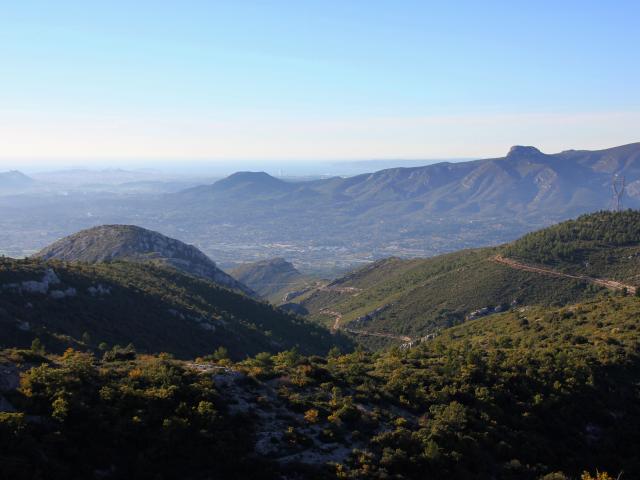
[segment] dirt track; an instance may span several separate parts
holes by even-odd
[[[586,282],[590,283],[614,290],[627,290],[632,294],[636,294],[637,287],[614,280],[597,278],[584,275],[577,275],[564,273],[545,267],[536,266],[523,263],[497,255],[492,260],[496,262],[507,266],[516,269],[551,276],[562,278],[567,278]]]
[[[335,332],[340,328],[340,323],[342,320],[342,314],[339,312],[331,310],[326,309],[322,309],[319,313],[331,316],[335,319],[333,324],[331,328],[332,331]]]
[[[371,332],[363,330],[359,330],[347,328],[343,328],[342,330],[352,334],[372,336],[393,339],[405,342],[410,342],[414,340],[410,337],[406,336],[401,336],[390,334],[385,333]],[[342,314],[336,311],[325,309],[320,311],[320,313],[334,317],[334,322],[331,329],[335,334],[340,328],[340,323],[342,320]]]
[[[370,332],[362,330],[357,330],[345,328],[343,330],[350,333],[358,335],[375,336],[375,337],[388,338],[405,342],[411,342],[414,340],[410,337],[406,336],[401,336],[390,334],[374,332]]]

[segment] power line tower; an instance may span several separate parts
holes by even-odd
[[[615,174],[612,178],[613,202],[613,207],[614,211],[618,212],[622,210],[623,206],[622,201],[625,190],[625,177],[621,175]]]

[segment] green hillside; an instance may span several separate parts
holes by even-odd
[[[133,344],[140,352],[168,352],[182,358],[211,353],[219,347],[226,347],[234,359],[264,351],[275,352],[295,346],[308,353],[325,353],[340,337],[333,336],[325,329],[207,281],[184,274],[172,268],[125,262],[90,264],[57,262],[32,259],[22,260],[0,259],[0,347],[25,346],[38,336],[49,348],[59,351],[69,345],[82,344],[96,349],[103,342],[109,346]]]
[[[16,411],[0,414],[1,475],[11,478],[91,478],[95,472],[106,472],[109,478],[230,478],[397,479],[418,478],[536,480],[579,479],[583,471],[612,473],[598,479],[609,480],[623,472],[624,478],[640,477],[637,449],[640,439],[640,299],[606,294],[595,300],[560,308],[531,307],[474,320],[453,328],[414,349],[370,353],[360,350],[350,354],[305,357],[292,350],[275,355],[262,354],[239,363],[198,364],[199,376],[191,364],[160,357],[142,357],[124,361],[99,361],[84,353],[68,351],[61,358],[36,352],[6,351],[0,355],[0,372],[22,371],[20,387],[4,393]]]
[[[462,251],[426,259],[405,260],[394,258],[379,261],[345,276],[322,288],[309,292],[297,299],[311,314],[312,319],[326,325],[335,325],[337,320],[342,329],[360,332],[357,339],[371,347],[385,346],[399,341],[382,337],[365,336],[362,332],[372,332],[417,338],[481,315],[493,314],[516,306],[531,305],[562,305],[590,298],[604,288],[581,279],[552,276],[517,268],[494,261],[497,255],[535,266],[540,265],[565,273],[623,281],[633,284],[640,278],[640,211],[601,212],[585,216],[533,233],[505,246]]]
[[[312,287],[319,282],[309,276],[304,275],[297,270],[294,265],[283,258],[274,258],[266,260],[250,263],[242,264],[230,271],[230,275],[243,284],[249,287],[263,298],[276,305],[287,303],[286,299],[288,294],[292,292],[300,292]]]
[[[573,280],[552,278],[510,268],[491,260],[500,250],[492,248],[469,250],[427,259],[408,260],[394,259],[382,260],[333,283],[334,288],[320,290],[307,297],[302,303],[312,314],[313,319],[330,325],[334,318],[322,311],[339,311],[343,315],[342,326],[377,332],[387,332],[416,337],[463,322],[472,312],[487,307],[493,310],[507,309],[512,305],[539,304],[546,305],[563,304],[591,297],[599,288]]]
[[[587,215],[526,235],[505,248],[506,256],[534,264],[547,265],[562,271],[629,282],[633,285],[640,285],[640,210],[628,210],[621,212],[609,212],[605,211]]]

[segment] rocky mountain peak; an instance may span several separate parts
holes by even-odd
[[[517,145],[511,147],[506,157],[507,158],[515,158],[534,157],[544,155],[540,150],[532,146],[527,146]]]
[[[118,260],[137,262],[152,262],[168,266],[192,275],[206,279],[223,286],[241,291],[249,295],[255,296],[253,291],[218,268],[214,262],[196,247],[153,231],[133,225],[104,225],[85,230],[64,238],[35,254],[37,258],[96,263]]]

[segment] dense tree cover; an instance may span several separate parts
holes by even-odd
[[[627,210],[620,212],[605,211],[585,215],[527,235],[505,247],[505,255],[533,263],[550,265],[564,270],[617,279],[638,282],[637,273],[640,266],[640,210]]]
[[[221,346],[226,347],[233,358],[239,359],[264,351],[275,352],[296,346],[305,353],[324,353],[337,343],[348,349],[348,342],[339,337],[332,336],[326,329],[230,290],[169,268],[125,262],[90,264],[34,260],[15,260],[2,258],[0,265],[0,347],[28,346],[36,336],[52,351],[62,352],[68,346],[97,349],[104,342],[110,348],[115,345],[133,343],[138,350],[150,353],[169,352],[183,358],[190,358],[210,352]],[[54,271],[60,282],[50,285],[45,293],[28,291],[15,287],[23,282],[40,282],[48,268]],[[65,292],[72,288],[72,295],[57,299],[52,292]]]
[[[43,358],[22,376],[19,392],[11,398],[22,411],[15,413],[0,413],[0,478],[26,479],[149,478],[210,478],[211,471],[226,478],[255,478],[246,460],[252,446],[249,441],[250,427],[243,418],[220,414],[221,400],[210,377],[196,375],[165,356],[140,358],[136,361],[98,364],[92,355],[70,349],[52,363]],[[24,359],[20,352],[12,352],[9,357],[19,361]],[[31,364],[39,359],[29,358]],[[265,469],[264,478],[269,476]]]
[[[373,356],[360,352],[330,360],[328,364],[346,400],[333,408],[330,401],[321,403],[323,388],[319,387],[309,404],[330,416],[346,414],[351,428],[362,432],[379,422],[375,409],[388,407],[388,417],[381,416],[386,427],[369,433],[363,449],[337,470],[342,478],[382,478],[386,475],[421,478],[534,478],[560,470],[576,476],[583,467],[624,470],[632,479],[640,473],[636,450],[640,437],[638,430],[640,420],[638,344],[638,301],[631,298],[609,298],[599,302],[556,311],[533,309],[475,321],[447,331],[435,341],[407,353],[398,351]],[[354,404],[365,408],[353,411]]]
[[[179,472],[181,478],[242,478],[247,457],[254,449],[263,463],[260,467],[251,464],[256,478],[270,475],[309,478],[382,478],[577,479],[586,471],[624,472],[625,478],[640,477],[640,462],[636,451],[640,441],[640,299],[607,294],[594,301],[556,309],[532,307],[471,321],[450,329],[416,349],[372,353],[360,350],[345,355],[334,349],[326,357],[304,356],[295,350],[260,354],[239,363],[231,362],[222,348],[192,366],[163,356],[97,360],[77,350],[43,360],[33,351],[27,359],[9,359],[26,353],[8,352],[4,361],[34,365],[23,373],[19,392],[9,397],[20,413],[3,414],[0,420],[4,460],[0,467],[20,478],[20,468],[29,465],[33,472],[52,472],[46,478],[87,478],[98,473],[105,478],[172,478]]]

